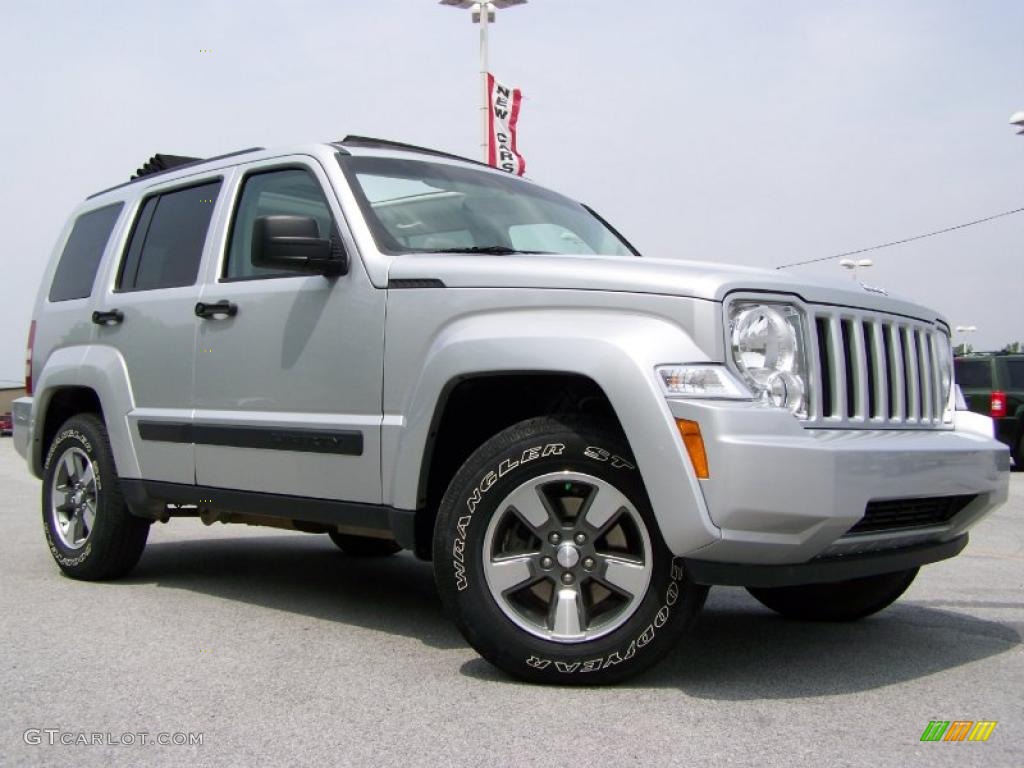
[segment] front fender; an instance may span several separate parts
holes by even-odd
[[[393,466],[384,461],[384,487],[391,492],[386,502],[403,509],[417,508],[424,454],[437,403],[452,380],[487,373],[520,372],[570,373],[586,376],[599,385],[609,399],[627,435],[664,538],[676,555],[692,552],[718,539],[720,533],[710,520],[696,475],[687,457],[672,416],[655,377],[655,366],[666,363],[709,360],[706,354],[680,326],[666,319],[632,312],[561,309],[531,309],[475,314],[458,318],[436,334],[425,355],[419,375],[400,409],[404,419],[385,419],[385,457],[393,450]]]
[[[126,415],[135,407],[124,360],[116,348],[100,345],[76,345],[55,350],[48,358],[36,382],[33,408],[29,426],[31,436],[31,467],[34,474],[41,477],[44,458],[42,454],[42,428],[54,394],[64,387],[84,387],[92,389],[99,398],[109,436],[118,477],[137,478],[141,476],[134,439]]]

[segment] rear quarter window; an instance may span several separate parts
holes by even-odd
[[[1009,388],[1015,390],[1024,390],[1024,359],[1012,359],[1005,362]]]
[[[962,388],[973,389],[980,389],[991,388],[992,382],[991,364],[989,360],[955,360],[955,373],[956,381]]]
[[[85,213],[78,217],[62,253],[51,285],[48,297],[50,303],[90,297],[99,265],[123,203],[117,203]]]

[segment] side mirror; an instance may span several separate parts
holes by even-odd
[[[321,239],[316,219],[312,217],[289,215],[272,215],[257,218],[253,225],[252,250],[252,262],[254,266],[292,271],[323,274],[331,276],[345,274],[348,270],[348,260],[343,248],[327,239]]]

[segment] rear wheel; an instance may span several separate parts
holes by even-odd
[[[856,620],[877,613],[890,605],[902,595],[913,581],[918,572],[917,568],[903,571],[838,582],[774,588],[748,588],[748,592],[765,606],[790,619],[839,622]]]
[[[149,521],[131,515],[122,497],[105,426],[101,420],[92,414],[81,414],[70,419],[60,428],[49,449],[45,463],[42,490],[42,513],[46,540],[53,557],[64,573],[76,579],[95,580],[114,578],[124,575],[135,566],[145,546],[150,526]]]
[[[393,540],[343,534],[336,531],[329,531],[328,534],[333,542],[346,554],[355,557],[383,557],[393,555],[401,551],[402,547]]]
[[[662,540],[637,468],[616,432],[550,416],[523,422],[502,432],[475,451],[453,479],[442,502],[435,529],[434,550],[435,574],[444,605],[470,644],[492,664],[521,679],[539,683],[611,684],[646,669],[671,649],[702,607],[708,588],[692,583]]]

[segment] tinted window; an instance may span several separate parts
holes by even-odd
[[[76,221],[60,259],[49,293],[49,301],[56,302],[87,297],[91,295],[93,283],[106,245],[123,204],[118,203],[80,215]]]
[[[118,283],[119,289],[126,291],[187,286],[195,283],[211,216],[220,186],[220,180],[199,186],[178,190],[149,198],[143,206],[133,230]]]
[[[1016,390],[1024,390],[1024,360],[1019,359],[1005,360],[1006,369],[1009,381],[1009,388]]]
[[[963,388],[973,388],[980,389],[991,388],[992,384],[991,368],[989,360],[955,360],[955,374],[957,383]]]
[[[320,238],[330,238],[334,230],[332,217],[320,185],[310,172],[299,169],[288,169],[256,174],[248,177],[244,183],[234,219],[224,276],[229,279],[240,279],[273,276],[292,276],[296,274],[252,265],[252,240],[253,224],[258,217],[270,215],[295,215],[313,217],[317,221]]]

